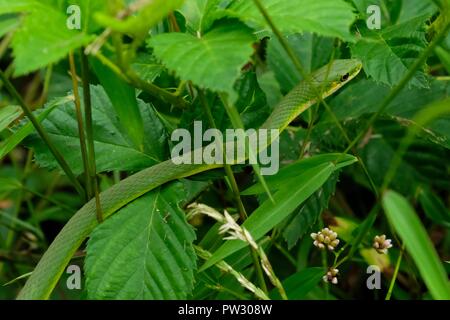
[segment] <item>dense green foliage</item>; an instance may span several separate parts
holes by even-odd
[[[170,159],[174,143],[170,137],[176,129],[185,129],[193,134],[195,121],[202,121],[203,129],[260,128],[285,96],[302,86],[318,88],[304,103],[305,110],[280,134],[279,149],[280,172],[272,176],[260,176],[258,165],[240,164],[179,177],[133,200],[127,199],[96,227],[68,264],[81,266],[81,289],[67,288],[73,274],[55,275],[56,289],[50,288],[52,299],[365,299],[450,299],[450,64],[450,0],[89,0],[0,0],[0,235],[0,299],[14,299],[59,231],[90,199],[102,216],[101,202],[112,187],[135,174]],[[335,81],[319,83],[308,75],[337,61],[361,61],[362,71],[352,69]],[[381,272],[381,288],[371,291],[367,286],[367,266],[377,265]],[[369,27],[374,13],[367,10],[370,5],[380,8],[380,28]],[[319,231],[337,233],[338,245],[320,239]],[[377,247],[375,235],[392,239],[392,248]],[[336,279],[330,271],[340,269]]]

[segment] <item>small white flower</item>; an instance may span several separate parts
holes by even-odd
[[[317,233],[312,233],[311,236],[314,241],[313,244],[317,247],[322,250],[326,248],[331,251],[333,251],[338,245],[340,241],[337,237],[337,233],[333,231],[328,228],[323,229]]]
[[[229,233],[231,237],[235,237],[241,239],[242,239],[242,235],[239,235],[241,228],[236,222],[232,216],[225,210],[224,213],[224,218],[222,226],[220,226],[219,230],[219,234],[222,234]]]
[[[204,204],[194,202],[187,207],[188,209],[187,220],[191,220],[193,218],[198,215],[205,215],[219,222],[224,222],[224,216],[219,212],[213,208],[210,207]]]
[[[338,280],[337,277],[339,273],[339,270],[334,268],[330,268],[326,274],[326,275],[323,276],[323,281],[325,282],[329,282],[333,284],[338,284]]]
[[[386,239],[386,235],[383,234],[383,235],[378,236],[378,235],[374,237],[373,242],[373,248],[380,254],[387,254],[388,250],[389,249],[393,246],[391,242],[393,241],[390,239]]]
[[[224,218],[225,223],[219,228],[219,234],[228,234],[228,236],[223,238],[226,240],[240,240],[246,242],[255,249],[258,249],[258,245],[254,240],[249,231],[239,225],[231,215],[225,210],[224,213]]]

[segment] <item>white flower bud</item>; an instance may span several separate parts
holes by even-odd
[[[311,237],[314,241],[313,244],[320,249],[324,249],[326,248],[331,251],[333,251],[338,245],[340,241],[336,238],[338,237],[337,233],[333,231],[328,228],[323,229],[317,233],[311,233]]]
[[[393,246],[391,242],[393,241],[390,239],[386,239],[386,235],[382,235],[378,236],[378,235],[374,237],[373,242],[373,248],[380,254],[387,254],[388,250],[389,249]]]

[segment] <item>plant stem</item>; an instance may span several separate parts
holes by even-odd
[[[219,284],[215,285],[212,285],[206,284],[206,287],[211,288],[209,289],[215,290],[221,292],[227,293],[231,295],[240,300],[248,300],[248,298],[242,294],[241,294],[223,286]]]
[[[242,221],[245,221],[248,217],[245,207],[240,196],[240,192],[233,172],[231,166],[224,161],[224,165],[225,172],[227,176],[230,183],[230,187],[235,199]],[[263,291],[266,293],[268,292],[264,277],[263,271],[259,263],[257,252],[251,247],[250,249],[258,280]],[[203,91],[199,90],[199,96],[201,100],[201,103],[206,114],[211,127],[217,129],[217,127],[209,105]],[[222,149],[224,156],[225,161],[226,156],[225,151]]]
[[[53,71],[53,66],[51,63],[47,68],[44,81],[43,88],[40,99],[39,100],[39,104],[42,105],[46,101],[48,94],[48,92],[52,75]]]
[[[214,265],[224,272],[228,273],[235,277],[241,285],[256,295],[256,297],[262,300],[270,300],[268,296],[267,297],[267,292],[262,290],[246,279],[243,275],[232,268],[229,264],[222,260]],[[193,245],[195,250],[198,256],[204,260],[208,260],[212,255],[211,253],[198,246]]]
[[[274,245],[285,257],[292,265],[295,268],[297,268],[297,262],[295,259],[283,246],[276,242],[274,242]]]
[[[87,58],[84,52],[83,47],[80,51],[81,61],[82,78],[83,88],[83,94],[85,114],[86,131],[88,148],[89,169],[89,173],[96,204],[96,210],[97,220],[99,223],[103,221],[103,215],[99,195],[98,181],[96,173],[96,167],[95,152],[93,132],[92,110],[90,89],[89,84],[89,70]]]
[[[245,130],[245,127],[243,123],[239,113],[236,108],[233,104],[229,104],[226,94],[220,94],[220,97],[224,106],[228,116],[232,124],[235,129],[240,129]],[[256,162],[255,164],[252,164],[253,169],[270,200],[275,203],[272,195],[264,178],[261,174],[259,166]],[[249,159],[256,158],[253,154],[253,151],[250,147],[248,148],[249,154]]]
[[[240,215],[242,221],[245,221],[248,217],[247,213],[240,196],[240,192],[233,172],[231,166],[228,164],[224,163],[224,169],[229,181],[231,190],[234,196]],[[206,99],[204,92],[200,90],[199,95],[203,108],[207,116],[211,128],[217,129],[217,127],[209,105]],[[224,153],[224,159],[226,156],[224,150],[221,151]]]
[[[83,188],[77,179],[67,163],[62,156],[53,143],[50,139],[47,133],[33,114],[29,107],[25,103],[20,95],[1,70],[0,71],[0,77],[5,86],[7,90],[18,102],[22,109],[24,113],[29,119],[40,136],[45,143],[56,160],[60,166],[74,186],[77,191],[84,200],[85,198],[85,192]]]
[[[148,93],[153,96],[163,101],[171,104],[182,109],[186,109],[187,105],[186,101],[181,97],[168,91],[157,86],[150,82],[147,82],[139,78],[133,70],[130,68],[127,70],[125,70],[127,77],[132,84]]]
[[[264,276],[264,273],[261,266],[259,262],[258,255],[257,251],[254,248],[250,247],[251,253],[252,258],[253,262],[256,272],[259,284],[264,293],[268,294],[268,290]]]
[[[174,12],[171,12],[168,17],[171,25],[173,29],[174,32],[180,32],[180,28],[177,22],[176,18],[174,14]]]
[[[40,193],[40,192],[30,189],[23,185],[22,184],[22,189],[27,192],[32,194],[38,197],[55,205],[61,208],[62,209],[67,211],[71,213],[75,213],[77,211],[74,209],[69,207],[64,204],[45,195]]]
[[[181,109],[186,109],[187,105],[186,101],[181,97],[176,94],[172,93],[153,84],[154,83],[147,82],[139,78],[139,76],[130,68],[123,70],[102,54],[98,52],[93,56],[98,59],[120,77],[125,81],[142,90],[156,98],[162,102],[169,103]]]
[[[252,0],[268,24],[272,31],[278,39],[283,48],[286,52],[296,68],[302,76],[306,73],[303,67],[300,62],[297,58],[292,48],[288,43],[280,31],[276,26],[268,13],[266,9],[262,4],[260,0]]]
[[[81,110],[80,95],[79,97],[78,83],[76,69],[74,59],[73,52],[69,52],[69,61],[72,81],[74,96],[75,97],[74,101],[78,126],[78,130],[81,150],[82,159],[84,170],[85,177],[86,181],[86,191],[87,199],[92,199],[92,188],[90,172],[89,167],[85,134],[83,122],[83,116]]]
[[[393,290],[400,267],[404,251],[405,248],[404,245],[402,245],[399,256],[397,260],[393,276],[391,280],[390,284],[385,300],[390,300]]]

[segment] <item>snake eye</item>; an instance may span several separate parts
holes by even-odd
[[[349,78],[349,74],[348,73],[346,74],[341,77],[341,81],[347,81]]]

